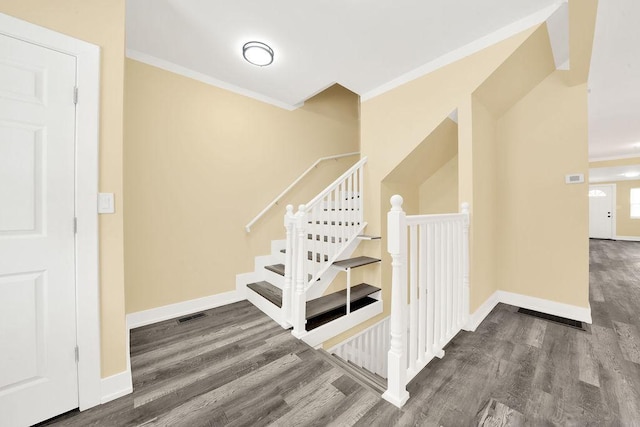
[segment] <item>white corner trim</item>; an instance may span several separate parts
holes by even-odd
[[[364,102],[411,81],[428,74],[438,69],[453,63],[513,36],[534,26],[544,22],[558,9],[567,1],[560,1],[526,17],[491,33],[472,42],[435,59],[423,65],[369,91],[361,95],[361,101]]]
[[[128,329],[131,329],[186,315],[201,311],[210,309],[237,302],[243,299],[236,290],[223,293],[177,303],[129,314],[126,317]]]
[[[482,322],[497,305],[500,302],[498,298],[498,291],[496,291],[471,315],[467,324],[463,330],[475,332],[477,328]]]
[[[616,235],[615,240],[630,241],[640,241],[640,237],[638,236],[617,236]]]
[[[530,296],[503,291],[497,291],[499,301],[503,303],[519,307],[537,311],[574,320],[585,322],[591,324],[592,320],[590,307],[580,307]]]
[[[192,79],[244,96],[290,111],[296,110],[305,104],[303,102],[298,104],[293,105],[282,102],[275,99],[209,76],[205,74],[156,57],[133,49],[126,49],[126,57],[167,71]]]
[[[78,231],[76,237],[76,313],[77,323],[76,334],[77,344],[82,356],[78,364],[78,404],[81,411],[100,404],[101,399],[100,320],[98,246],[99,239],[97,207],[98,178],[100,83],[100,47],[5,14],[0,13],[0,33],[40,46],[70,55],[76,58],[76,75],[79,97],[76,112],[76,161],[75,178],[76,192],[75,205],[78,222]]]

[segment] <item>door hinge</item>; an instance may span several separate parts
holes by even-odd
[[[74,224],[73,226],[74,230],[74,234],[77,234],[78,228],[78,224],[77,217],[74,217]]]
[[[78,104],[78,87],[76,86],[73,91],[73,102],[74,104]]]
[[[79,361],[79,347],[77,346],[75,346],[75,358],[77,364]]]

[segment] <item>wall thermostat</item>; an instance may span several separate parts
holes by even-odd
[[[583,183],[584,181],[584,174],[570,174],[565,176],[565,183],[568,184],[572,184]]]

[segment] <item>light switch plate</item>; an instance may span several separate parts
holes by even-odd
[[[115,213],[114,193],[98,193],[98,214],[106,214]]]

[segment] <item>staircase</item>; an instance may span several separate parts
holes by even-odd
[[[381,313],[382,305],[380,288],[364,283],[351,285],[351,270],[379,263],[379,259],[368,257],[350,257],[360,242],[378,238],[361,234],[366,226],[363,214],[363,166],[367,160],[363,158],[307,204],[300,206],[295,214],[292,205],[287,206],[284,222],[286,239],[272,242],[271,254],[256,258],[254,272],[238,276],[239,287],[246,287],[246,296],[249,301],[285,328],[293,328],[292,334],[314,347],[331,338]],[[326,289],[341,271],[347,274],[347,286],[343,290],[325,295]]]

